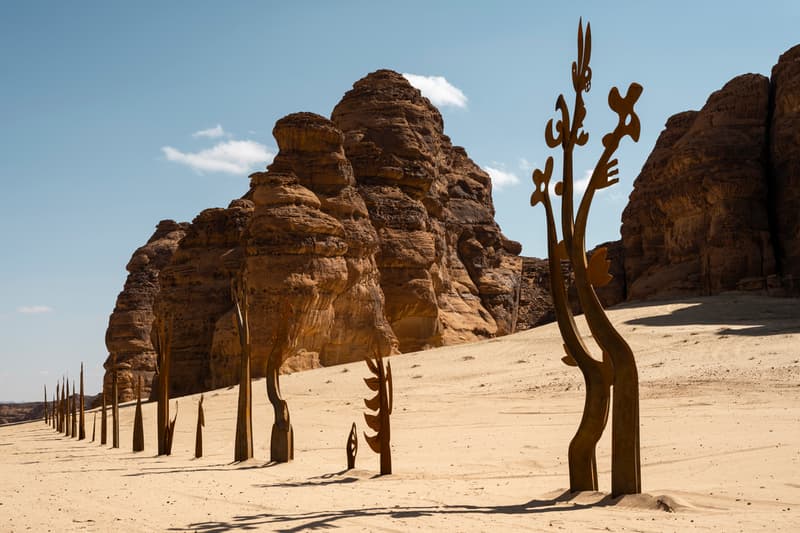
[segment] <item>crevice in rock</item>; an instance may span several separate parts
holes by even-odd
[[[782,278],[783,270],[784,252],[779,233],[778,210],[778,188],[772,156],[772,129],[775,106],[775,96],[776,88],[774,79],[770,79],[769,97],[767,111],[765,134],[764,153],[763,158],[767,192],[767,204],[766,208],[768,220],[769,233],[775,261],[775,270],[778,276]]]

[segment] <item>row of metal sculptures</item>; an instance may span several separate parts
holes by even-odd
[[[638,141],[641,126],[633,107],[642,92],[640,84],[632,83],[623,97],[615,86],[608,95],[609,106],[619,116],[616,127],[602,138],[603,149],[575,214],[574,207],[573,150],[588,143],[589,135],[582,128],[587,113],[582,94],[590,91],[592,72],[589,63],[591,55],[591,30],[588,23],[584,34],[581,21],[578,28],[578,54],[571,71],[575,99],[571,114],[564,95],[559,95],[555,106],[561,117],[554,123],[551,118],[545,129],[546,144],[551,148],[561,148],[563,155],[562,180],[554,184],[554,193],[561,197],[561,240],[559,240],[550,191],[554,160],[548,156],[543,170],[535,169],[532,176],[535,189],[531,197],[531,206],[542,204],[545,210],[550,281],[553,304],[566,355],[562,359],[566,364],[580,368],[586,384],[584,411],[576,433],[568,447],[570,491],[598,491],[598,481],[595,448],[605,428],[612,403],[612,496],[641,493],[639,426],[638,375],[632,350],[608,319],[594,289],[611,281],[605,249],[601,249],[587,259],[585,237],[591,203],[596,192],[617,183],[617,161],[613,156],[624,136]],[[267,396],[274,410],[269,459],[274,462],[288,462],[294,458],[294,436],[287,403],[280,394],[279,367],[292,338],[292,311],[289,307],[283,310],[267,362],[266,377]],[[253,457],[251,360],[247,282],[243,277],[232,282],[232,296],[241,347],[240,380],[234,461],[244,461]],[[371,449],[380,455],[380,474],[391,474],[390,426],[393,398],[391,367],[378,357],[365,360],[373,376],[364,380],[376,396],[365,400],[366,407],[377,414],[365,414],[366,424],[377,434],[365,437]],[[172,321],[160,319],[154,325],[154,344],[157,354],[157,399],[158,455],[170,455],[176,419],[169,420],[169,380]],[[74,394],[68,397],[66,380],[57,391],[51,409],[53,428],[84,440],[83,369],[81,365],[80,420],[77,424]],[[575,276],[575,288],[592,337],[602,353],[601,360],[595,359],[577,327],[567,296],[567,288],[561,262],[568,262]],[[134,426],[133,451],[144,450],[140,379]],[[119,428],[116,369],[113,364],[112,377],[113,447],[119,447]],[[346,445],[348,468],[354,468],[358,443],[356,427],[353,423]],[[195,456],[202,456],[203,396],[199,402]],[[103,393],[101,443],[106,443],[106,401]]]
[[[240,377],[236,430],[234,442],[234,461],[240,462],[253,458],[251,359],[248,295],[246,278],[232,279],[231,291],[241,346]],[[288,405],[280,393],[279,370],[283,355],[291,339],[291,310],[287,308],[283,313],[267,362],[266,383],[267,395],[274,411],[274,423],[272,427],[270,445],[270,462],[290,462],[294,457],[294,436],[289,417]],[[365,414],[366,424],[378,434],[365,437],[371,449],[380,455],[380,473],[391,474],[390,422],[389,417],[392,407],[391,367],[378,356],[374,360],[366,359],[367,365],[375,377],[365,378],[366,385],[378,394],[373,398],[365,400],[365,405],[377,414]],[[153,325],[152,336],[156,356],[156,375],[154,381],[157,405],[157,439],[158,455],[171,455],[177,413],[170,421],[169,393],[172,328],[172,319],[157,318]],[[84,419],[83,365],[81,365],[81,382],[79,401],[75,399],[73,383],[73,395],[68,395],[66,382],[57,385],[56,397],[48,410],[46,386],[44,419],[56,429],[81,440],[85,438]],[[137,400],[134,417],[132,451],[144,451],[144,431],[141,402],[141,376],[137,385]],[[113,448],[119,448],[118,384],[115,360],[113,360],[111,381]],[[202,431],[205,421],[202,394],[198,406],[195,448],[195,458],[203,455]],[[354,468],[357,443],[354,423],[348,436],[346,447],[348,468]],[[105,389],[102,395],[101,420],[101,444],[105,445],[107,436],[106,396]],[[80,413],[80,424],[76,423],[78,409]],[[91,441],[95,440],[94,427]]]

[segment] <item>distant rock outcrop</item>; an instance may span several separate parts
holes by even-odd
[[[178,395],[237,383],[239,347],[230,298],[230,278],[244,272],[249,286],[253,377],[262,376],[281,324],[287,321],[283,371],[361,360],[365,356],[471,341],[508,333],[514,330],[521,271],[520,245],[504,237],[494,218],[490,177],[443,133],[443,120],[437,109],[398,73],[379,70],[358,81],[333,111],[332,120],[310,113],[295,113],[278,121],[273,131],[280,150],[266,172],[252,174],[250,191],[227,209],[208,209],[183,228],[186,234],[168,265],[161,265],[160,294],[156,285],[148,304],[174,321],[171,392]],[[154,366],[153,350],[147,335],[135,350],[143,365],[131,364],[150,387]],[[141,316],[141,330],[148,332],[154,315]],[[121,397],[130,399],[127,388]]]
[[[622,218],[622,241],[625,257],[625,279],[628,300],[685,295],[706,295],[734,289],[766,291],[772,294],[793,294],[800,291],[800,105],[800,49],[799,45],[783,54],[773,70],[771,80],[761,75],[749,74],[736,77],[711,96],[699,112],[689,111],[671,117],[637,179]]]
[[[782,55],[772,71],[772,96],[771,123],[769,132],[770,176],[773,189],[771,196],[772,213],[777,239],[778,272],[782,279],[783,285],[794,291],[800,291],[800,44],[789,50]]]
[[[162,270],[169,262],[188,228],[188,224],[165,220],[158,224],[155,232],[144,246],[137,249],[126,267],[129,273],[122,291],[118,296],[115,307],[110,317],[106,335],[106,346],[109,352],[109,356],[105,364],[106,372],[104,383],[105,390],[110,390],[110,374],[112,363],[116,357],[119,383],[120,401],[133,400],[139,375],[143,377],[144,385],[143,394],[148,394],[155,368],[155,354],[150,336],[151,328],[154,316],[153,305],[160,288],[159,276]]]

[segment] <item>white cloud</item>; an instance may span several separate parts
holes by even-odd
[[[193,133],[192,137],[218,138],[227,135],[220,124],[217,124],[215,127],[198,131]]]
[[[589,169],[584,172],[584,177],[573,182],[573,194],[582,194],[587,188],[592,176],[593,169]]]
[[[519,168],[524,171],[526,172],[530,172],[534,169],[535,165],[523,157],[519,159]]]
[[[37,314],[48,313],[53,312],[53,308],[45,305],[32,305],[28,306],[24,306],[17,308],[17,312],[23,314]]]
[[[465,108],[468,100],[465,94],[459,89],[451,84],[443,76],[425,76],[406,73],[401,74],[407,79],[410,84],[416,88],[436,106],[452,106],[461,108]]]
[[[170,146],[162,146],[162,151],[168,160],[180,163],[201,172],[223,172],[233,174],[244,174],[258,166],[262,166],[271,162],[275,154],[264,145],[250,140],[231,140],[218,143],[211,148],[196,152],[182,152]]]
[[[498,190],[508,186],[512,186],[517,184],[521,181],[514,173],[494,167],[488,166],[482,167],[491,177],[494,188]]]

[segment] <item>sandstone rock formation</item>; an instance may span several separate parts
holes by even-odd
[[[158,224],[155,232],[144,246],[137,249],[126,267],[129,273],[123,289],[117,298],[116,305],[110,317],[106,337],[106,346],[110,354],[104,366],[106,370],[104,384],[105,390],[110,391],[110,374],[112,361],[116,358],[118,372],[120,401],[128,401],[135,398],[135,390],[139,375],[143,377],[145,385],[143,394],[149,393],[149,388],[155,368],[155,356],[150,337],[151,326],[154,317],[153,304],[160,288],[160,272],[169,262],[188,228],[188,224],[165,220]]]
[[[443,120],[438,110],[400,75],[387,69],[373,73],[358,81],[333,110],[332,120],[345,134],[345,148],[380,244],[377,261],[386,302],[386,315],[403,352],[439,345],[470,341],[510,332],[514,327],[514,310],[519,287],[520,245],[504,237],[495,222],[490,177],[468,158],[463,148],[453,146],[443,131]]]
[[[774,212],[774,224],[778,242],[778,271],[787,287],[794,291],[800,291],[800,44],[789,50],[782,55],[772,71],[773,106],[771,116],[772,120],[770,130],[771,182],[774,188],[771,198]]]
[[[710,97],[701,111],[682,113],[671,118],[634,184],[634,189],[622,218],[622,239],[624,249],[628,299],[716,293],[734,287],[745,278],[764,278],[775,273],[775,261],[768,217],[767,139],[770,81],[762,75],[749,74],[735,78]]]
[[[234,350],[224,350],[226,330],[217,323],[232,320],[231,278],[239,273],[244,259],[243,233],[253,212],[253,203],[248,200],[234,200],[227,209],[218,208],[206,209],[192,221],[169,262],[161,271],[159,292],[155,302],[156,313],[173,322],[170,380],[171,395],[181,395],[239,383],[238,337],[233,328],[227,331],[228,339],[238,347]],[[221,338],[217,339],[218,352],[211,352],[216,330]]]
[[[355,178],[343,148],[344,135],[328,119],[311,113],[296,113],[279,120],[273,131],[280,151],[267,171],[251,175],[255,211],[247,236],[246,276],[251,294],[251,329],[254,375],[264,375],[267,356],[286,317],[290,320],[290,344],[281,357],[291,369],[295,369],[360,360],[374,350],[384,356],[397,348],[397,341],[386,320],[375,255],[378,245],[377,235],[369,220],[367,209],[355,186]]]

